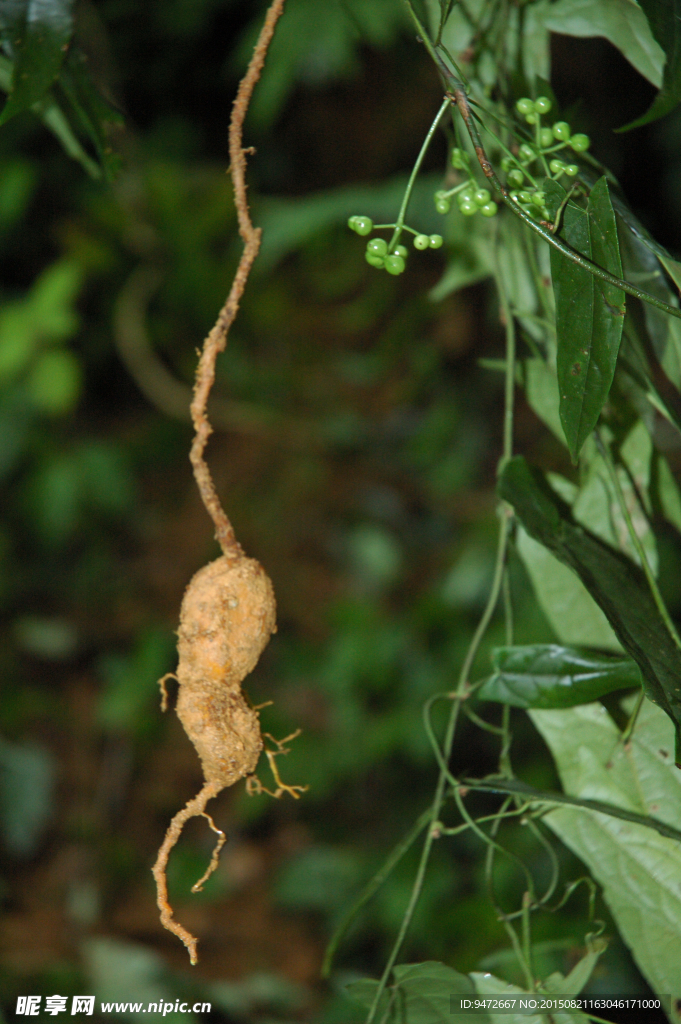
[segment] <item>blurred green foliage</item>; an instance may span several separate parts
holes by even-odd
[[[437,83],[394,0],[333,1],[321,20],[309,0],[290,0],[247,124],[254,219],[265,227],[263,251],[218,371],[209,462],[240,540],[274,578],[280,627],[248,688],[254,703],[274,699],[262,722],[277,737],[304,729],[280,765],[285,778],[311,787],[299,805],[229,791],[215,808],[216,823],[230,834],[220,870],[199,899],[185,894],[210,857],[213,834],[198,824],[186,832],[170,880],[179,920],[196,914],[205,954],[196,978],[158,922],[149,868],[170,817],[199,787],[199,762],[174,718],[158,711],[157,678],[174,668],[174,634],[182,592],[192,573],[217,552],[189,472],[187,410],[197,349],[223,301],[239,252],[226,167],[226,121],[264,4],[185,0],[145,5],[103,0],[82,7],[79,42],[93,77],[126,113],[126,130],[113,137],[123,168],[110,185],[86,175],[67,153],[113,174],[113,155],[74,120],[66,153],[46,129],[47,109],[19,113],[0,129],[0,609],[1,613],[0,796],[5,915],[0,925],[0,996],[11,1014],[17,994],[91,991],[110,999],[176,998],[185,991],[211,1001],[225,1021],[349,1023],[358,1011],[342,996],[344,983],[376,970],[404,912],[416,855],[410,852],[358,919],[329,988],[317,983],[324,943],[353,893],[369,879],[430,798],[436,771],[420,715],[426,698],[451,688],[486,593],[495,538],[493,479],[500,448],[501,377],[476,361],[500,356],[503,338],[483,287],[453,295],[438,254],[419,256],[399,283],[364,266],[357,240],[342,228],[348,212],[387,218],[430,119]],[[506,937],[488,901],[478,840],[466,833],[436,851],[404,959],[444,959],[467,972],[500,955]],[[554,641],[519,562],[512,566],[517,642]],[[556,781],[529,722],[513,719],[525,778],[548,789]],[[566,911],[575,942],[556,946],[553,918],[537,927],[554,969],[569,968],[583,934],[584,906],[575,900]],[[465,725],[455,757],[457,770],[484,772],[494,764],[494,743]],[[517,427],[524,450],[541,450],[559,472],[567,470],[564,452],[524,406]],[[436,230],[431,195],[441,171],[436,150],[411,203],[423,230]],[[616,943],[598,967],[614,991],[631,964]],[[516,847],[541,877],[544,857],[520,826],[510,826]],[[478,677],[489,672],[489,650],[505,641],[496,621],[475,667]],[[515,898],[521,883],[511,867],[499,867],[499,898]],[[470,283],[486,275],[463,239],[452,238],[470,261]],[[55,83],[51,96],[62,112],[79,110],[72,98]],[[140,267],[157,275],[145,294],[132,287]],[[163,412],[148,401],[162,393]]]

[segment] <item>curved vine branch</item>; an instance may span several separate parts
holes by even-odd
[[[240,235],[244,242],[244,249],[228,296],[214,326],[205,340],[197,369],[193,400],[190,409],[196,434],[189,454],[195,478],[203,502],[215,526],[216,537],[225,556],[229,558],[243,557],[243,552],[236,539],[233,527],[220,502],[208,467],[204,459],[204,451],[212,430],[206,414],[206,405],[215,377],[215,365],[218,354],[225,349],[228,332],[236,316],[249,274],[260,247],[262,229],[253,226],[250,216],[245,184],[246,152],[242,147],[243,125],[254,87],[260,76],[276,24],[283,10],[285,0],[272,0],[246,73],[240,84],[233,106],[229,129],[229,147],[232,181]]]

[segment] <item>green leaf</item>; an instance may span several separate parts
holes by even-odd
[[[623,938],[654,991],[681,996],[681,960],[677,954],[681,944],[681,844],[643,826],[591,811],[562,807],[545,815],[543,820],[588,867],[603,889],[603,894]],[[631,739],[625,749],[615,723],[599,704],[560,711],[531,711],[530,717],[552,751],[565,791],[579,798],[602,800],[645,815],[653,815],[677,827],[681,816],[681,774],[673,765],[674,730],[664,714],[645,700]]]
[[[545,20],[546,27],[551,31],[565,35],[577,37],[604,37],[615,46],[636,70],[658,88],[662,85],[665,53],[653,36],[648,21],[640,7],[632,0],[560,0],[551,6]]]
[[[458,996],[471,999],[476,997],[476,989],[470,978],[439,962],[426,962],[418,964],[396,966],[393,970],[394,982],[384,994],[377,1019],[382,1020],[381,1011],[385,1014],[390,996],[393,996],[388,1020],[394,1024],[438,1024],[450,1019],[452,1000]],[[378,982],[367,979],[348,985],[347,991],[350,996],[366,1006],[370,1006],[375,996]],[[470,1013],[457,1013],[454,1019],[462,1024],[490,1024],[492,1019],[485,1011]]]
[[[566,444],[565,434],[560,420],[560,404],[557,378],[553,369],[541,358],[529,358],[523,362],[527,402],[536,414],[562,443]]]
[[[599,655],[583,649],[549,644],[494,648],[492,654],[493,674],[475,694],[479,699],[496,701],[518,707],[547,709],[571,707],[591,702],[612,691],[641,685],[640,673],[636,664],[628,658]]]
[[[536,597],[557,638],[565,645],[580,645],[618,652],[622,649],[603,612],[593,599],[580,579],[545,547],[532,538],[521,527],[517,537],[517,550],[529,574]]]
[[[572,521],[568,510],[551,491],[541,476],[532,470],[521,456],[509,460],[500,476],[499,489],[500,496],[512,505],[528,533],[577,574],[605,615],[625,650],[639,664],[647,697],[663,708],[678,727],[681,722],[681,655],[657,609],[641,569],[620,553],[616,552]]]
[[[60,72],[73,31],[73,0],[0,0],[0,34],[14,61],[12,80],[9,96],[0,116],[0,125],[5,123],[13,116],[30,107],[44,96]]]
[[[621,290],[602,281],[552,248],[550,256],[556,308],[557,352],[557,370],[560,398],[560,416],[572,459],[576,461],[583,444],[595,426],[613,380],[622,333],[626,297]],[[561,237],[574,249],[602,268],[619,277],[622,273],[616,224],[606,178],[602,177],[592,188],[586,210],[568,201],[563,213]],[[568,195],[553,182],[552,199],[561,193]]]
[[[675,108],[681,99],[681,0],[640,0],[640,4],[648,20],[653,35],[666,54],[666,63],[664,68],[662,87],[648,111],[642,116],[625,126],[619,131],[626,131],[662,117]]]
[[[94,148],[107,181],[112,180],[120,167],[120,157],[113,150],[108,137],[108,125],[113,124],[121,124],[123,119],[120,113],[102,97],[92,81],[86,66],[86,58],[77,48],[73,48],[69,53],[54,91],[55,99],[59,107],[67,116],[69,122],[77,126]],[[56,132],[54,115],[50,127]]]
[[[513,1000],[518,1008],[517,1012],[509,1011],[502,1014],[496,1011],[491,1015],[491,1020],[506,1024],[543,1024],[547,1019],[546,1015],[539,1013],[528,1013],[526,1009],[520,1010],[519,1001],[523,997],[527,1000],[541,1000],[541,992],[528,992],[489,973],[472,972],[470,976],[474,982],[476,991],[480,997]],[[576,1010],[572,1012],[555,1012],[551,1014],[551,1019],[557,1024],[587,1024],[588,1018]],[[572,996],[577,992],[571,992]]]
[[[572,513],[577,521],[614,548],[620,550],[640,565],[639,555],[633,544],[606,464],[599,452],[594,450],[589,460],[585,481],[572,507]],[[653,448],[650,435],[643,422],[638,420],[620,447],[617,475],[634,529],[642,544],[652,572],[657,573],[658,562],[657,545],[648,517],[652,511],[648,492]]]
[[[646,303],[642,304],[632,300],[628,305],[624,329],[638,356],[637,363],[647,377],[652,377],[647,361],[646,350],[651,349],[668,378],[677,389],[681,391],[681,322]],[[662,265],[662,260],[671,266],[674,262],[667,252],[650,238],[633,215],[623,204],[619,203],[617,207],[621,252],[625,273],[628,280],[671,305],[678,305],[678,295],[671,287]]]

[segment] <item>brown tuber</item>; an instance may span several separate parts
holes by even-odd
[[[223,788],[254,772],[263,747],[257,711],[248,705],[241,691],[241,681],[253,670],[272,633],[276,632],[274,592],[269,578],[256,560],[244,557],[235,560],[223,556],[196,572],[185,593],[180,614],[177,679],[180,684],[176,710],[184,729],[199,753],[206,782]]]
[[[197,572],[188,585],[181,605],[176,678],[179,684],[177,713],[200,758],[205,780],[203,788],[172,818],[153,869],[162,924],[181,939],[189,951],[191,963],[197,963],[197,939],[175,921],[168,899],[166,872],[169,855],[189,818],[203,815],[219,838],[208,869],[191,891],[198,891],[215,868],[225,837],[205,811],[206,803],[227,787],[246,776],[248,793],[267,792],[254,773],[264,745],[257,709],[249,705],[241,690],[241,682],[252,671],[276,627],[273,585],[258,561],[244,555],[218,497],[203,453],[211,431],[205,408],[215,376],[215,358],[223,349],[253,262],[259,250],[261,231],[252,225],[246,200],[245,153],[242,147],[242,127],[254,85],[258,79],[284,0],[272,0],[245,77],[239,87],[230,122],[229,144],[235,203],[244,250],[227,299],[203,347],[197,370],[191,414],[196,433],[190,455],[196,482],[202,499],[214,523],[223,555]],[[288,751],[284,746],[296,733],[280,742],[265,734],[276,746],[265,751],[277,788],[270,795],[278,797],[287,792],[295,798],[307,787],[285,785],[280,779],[274,758]],[[167,707],[166,676],[161,681],[163,710]]]

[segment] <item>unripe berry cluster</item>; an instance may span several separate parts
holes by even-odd
[[[552,104],[548,97],[541,96],[535,100],[524,96],[516,102],[516,110],[527,122],[535,128],[533,145],[527,142],[521,144],[516,155],[506,155],[501,162],[501,168],[506,174],[507,184],[512,188],[511,197],[526,208],[526,213],[543,218],[549,217],[545,207],[543,193],[537,189],[529,169],[536,161],[540,161],[544,173],[556,180],[563,175],[573,179],[579,172],[579,166],[556,155],[568,146],[576,153],[585,152],[591,143],[587,135],[580,133],[572,134],[570,125],[564,121],[557,121],[550,127],[541,125],[541,116],[550,112]]]
[[[472,216],[479,211],[483,216],[492,217],[497,213],[498,208],[496,203],[492,201],[489,190],[478,186],[470,171],[470,158],[466,152],[458,148],[454,148],[451,155],[452,166],[456,169],[468,171],[468,181],[458,185],[449,191],[440,190],[434,194],[435,207],[438,213],[445,215],[451,210],[451,201],[455,196],[461,213],[465,216]]]
[[[384,269],[392,275],[398,275],[404,272],[409,251],[405,245],[395,244],[390,252],[388,244],[383,238],[377,237],[368,239],[365,255],[366,261],[373,267]],[[413,243],[415,248],[422,250],[429,248],[436,249],[443,245],[443,237],[438,234],[425,235],[405,226],[403,228],[414,235]],[[374,227],[372,220],[365,216],[351,216],[348,221],[348,227],[360,235],[369,235]],[[380,225],[379,227],[395,227],[395,225]]]

